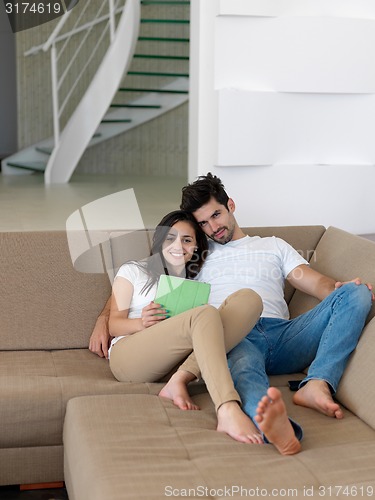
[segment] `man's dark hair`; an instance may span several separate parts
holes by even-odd
[[[197,180],[190,184],[182,188],[182,199],[180,207],[181,209],[191,213],[197,210],[204,205],[209,202],[212,197],[219,203],[227,208],[227,204],[229,199],[222,182],[218,177],[209,172],[206,176],[199,176]]]

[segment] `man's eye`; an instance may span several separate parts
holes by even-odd
[[[204,227],[207,223],[208,222],[204,221],[199,223],[200,227]]]

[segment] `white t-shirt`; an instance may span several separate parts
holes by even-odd
[[[127,279],[133,286],[133,293],[129,310],[128,318],[141,318],[142,309],[147,305],[155,298],[157,286],[157,281],[147,293],[142,293],[142,289],[149,279],[149,275],[139,266],[133,263],[125,263],[120,268],[116,275],[116,279],[120,277]]]
[[[284,240],[274,237],[266,237],[266,238],[246,236],[238,240],[231,241],[224,245],[210,241],[210,253],[197,279],[211,284],[210,303],[217,307],[231,294],[242,288],[250,288],[257,292],[263,300],[263,311],[262,316],[289,319],[288,307],[284,299],[284,290],[285,278],[293,269],[302,264],[308,264],[306,260]]]
[[[132,263],[124,263],[118,271],[115,278],[121,277],[127,279],[133,286],[133,293],[128,314],[128,318],[132,319],[141,317],[142,309],[151,302],[155,298],[157,287],[157,282],[146,292],[141,293],[142,289],[146,283],[149,277],[140,267]],[[121,339],[129,335],[113,337],[111,344],[109,351],[109,357],[112,346]]]

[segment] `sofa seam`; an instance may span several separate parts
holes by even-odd
[[[63,395],[63,388],[61,378],[58,374],[57,369],[57,367],[55,363],[54,353],[57,351],[53,350],[52,349],[51,353],[53,365],[55,372],[55,376],[58,381],[58,382],[60,389],[60,401],[61,405],[60,409],[61,415],[61,420],[63,427],[65,418],[66,408],[64,408]],[[62,438],[62,433],[61,435],[61,440]],[[63,446],[63,441],[62,444]]]
[[[190,463],[193,464],[195,470],[198,474],[204,481],[206,485],[208,484],[206,479],[204,475],[200,469],[196,466],[195,459],[192,458],[189,451],[186,446],[178,430],[179,428],[174,426],[171,420],[169,415],[161,401],[159,401],[159,403],[163,409],[168,421],[170,428],[172,428],[179,441],[183,447],[187,455],[187,457]],[[207,497],[210,498],[214,498],[212,497]]]

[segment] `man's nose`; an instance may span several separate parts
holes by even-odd
[[[211,231],[212,233],[216,233],[219,228],[221,227],[219,223],[220,222],[212,221],[210,223]]]

